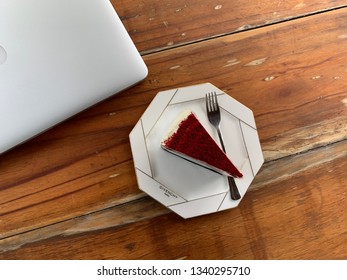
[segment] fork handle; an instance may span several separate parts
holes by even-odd
[[[226,152],[226,151],[223,140],[221,132],[219,128],[218,127],[217,131],[220,141],[221,146],[223,151],[224,151],[225,154]]]
[[[234,178],[230,176],[228,176],[228,180],[230,191],[230,195],[232,200],[238,200],[242,197],[241,196],[235,182]]]
[[[242,197],[241,196],[235,182],[234,178],[230,176],[228,176],[228,180],[230,192],[231,199],[234,200],[238,200]],[[218,127],[217,131],[220,141],[221,147],[225,154],[226,152],[226,151],[223,140],[221,132],[219,128]]]

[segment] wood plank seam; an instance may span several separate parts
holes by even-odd
[[[270,21],[263,24],[251,25],[247,25],[232,31],[210,36],[207,38],[203,38],[194,40],[187,42],[174,44],[174,45],[157,48],[141,51],[140,52],[141,56],[145,57],[145,56],[154,54],[166,51],[180,48],[198,43],[216,39],[223,37],[232,35],[242,33],[249,31],[271,26],[291,21],[299,20],[305,18],[310,17],[329,12],[331,12],[347,8],[347,5],[343,5],[335,7],[319,10],[300,15],[292,16],[287,17],[276,20]]]

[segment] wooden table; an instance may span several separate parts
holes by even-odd
[[[280,1],[222,0],[216,1],[194,0],[147,0],[113,0],[113,4],[149,68],[149,77],[140,84],[84,112],[0,157],[0,259],[347,259],[347,252],[347,4],[346,0],[303,1],[297,0]],[[128,135],[158,91],[210,82],[253,110],[265,159],[265,163],[238,208],[186,220],[173,213],[139,190],[137,185]]]

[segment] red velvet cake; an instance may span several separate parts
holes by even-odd
[[[186,110],[179,115],[167,136],[162,141],[161,146],[166,150],[185,159],[219,173],[225,175],[239,178],[243,176],[241,172],[237,169],[205,129],[196,117],[190,110]]]

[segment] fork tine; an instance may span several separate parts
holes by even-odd
[[[211,99],[210,93],[209,93],[207,94],[206,95],[206,107],[208,112],[214,111],[213,110]]]
[[[219,110],[219,106],[216,92],[213,92],[214,100],[214,107],[215,105],[214,109],[217,111]]]
[[[208,112],[212,112],[215,111],[214,105],[213,96],[211,92],[210,91],[207,95],[206,93],[206,103],[208,107],[206,108],[208,108]]]
[[[209,95],[209,97],[211,105],[212,111],[218,111],[219,108],[218,105],[217,97],[216,92],[210,92]]]
[[[211,92],[210,95],[210,99],[212,110],[213,111],[217,110],[216,109],[215,106],[215,102],[213,92]]]

